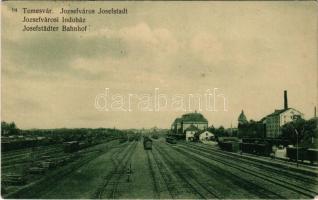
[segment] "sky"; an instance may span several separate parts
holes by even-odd
[[[167,109],[156,112],[137,109],[131,111],[103,110],[96,109],[96,99],[98,95],[105,93],[105,88],[109,88],[110,93],[125,96],[129,94],[153,94],[156,87],[169,98],[179,94],[204,94],[207,89],[217,88],[219,94],[226,98],[226,110],[224,111],[221,100],[217,102],[218,109],[213,111],[204,109],[200,112],[209,120],[209,125],[231,127],[236,127],[239,114],[243,109],[248,119],[258,120],[277,109],[283,109],[283,91],[288,90],[288,105],[304,113],[306,119],[312,118],[318,101],[317,92],[318,83],[317,20],[317,3],[313,1],[261,2],[142,2],[26,2],[2,2],[2,42],[1,75],[1,119],[8,122],[13,121],[22,129],[37,128],[86,127],[147,128],[152,127],[169,128],[174,119],[187,112],[195,110],[179,110]],[[21,11],[22,7],[33,8],[52,8],[55,14],[47,16],[62,16],[57,14],[60,8],[128,8],[128,15],[85,15],[90,31],[77,33],[63,32],[22,32],[24,15]],[[14,7],[19,9],[18,13],[10,11]],[[26,15],[30,18],[38,15]]]

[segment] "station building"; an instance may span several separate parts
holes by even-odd
[[[196,112],[196,111],[193,113],[188,113],[183,115],[179,118],[176,118],[172,124],[171,127],[171,134],[178,136],[180,138],[185,138],[187,131],[189,134],[194,131],[196,132],[206,130],[208,127],[208,123],[207,119],[201,114]]]

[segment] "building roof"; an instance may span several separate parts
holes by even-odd
[[[279,115],[287,110],[283,109],[276,109],[274,112],[266,116],[267,117],[269,117]]]
[[[266,118],[267,116],[264,117],[260,119],[262,120],[259,120],[259,122],[264,123],[266,122]]]
[[[208,123],[208,120],[201,114],[196,112],[194,113],[189,113],[182,115],[181,120],[184,122],[203,122]]]
[[[207,132],[213,135],[215,135],[215,134],[207,130],[204,130],[200,131],[196,133],[195,134],[196,137],[198,137],[203,133]]]
[[[189,127],[184,130],[186,131],[198,131],[199,129],[193,125],[190,125]]]
[[[266,116],[266,118],[269,117],[276,116],[281,114],[288,110],[292,110],[291,109],[296,111],[300,113],[302,112],[300,112],[295,109],[291,108],[286,108],[288,109],[277,109],[272,113]]]
[[[172,124],[173,125],[178,124],[176,123],[181,123],[182,122],[181,118],[176,118]]]

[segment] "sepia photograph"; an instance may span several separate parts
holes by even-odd
[[[317,1],[56,1],[8,0],[1,3],[1,198],[6,199],[318,199],[318,11]]]

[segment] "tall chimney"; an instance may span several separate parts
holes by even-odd
[[[284,108],[285,110],[288,109],[288,101],[287,94],[287,90],[284,90]]]
[[[316,105],[314,108],[314,116],[316,119],[317,115],[316,113],[317,113],[316,109]]]

